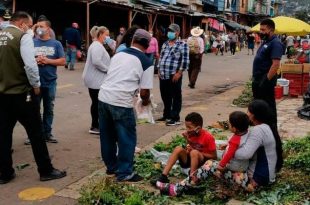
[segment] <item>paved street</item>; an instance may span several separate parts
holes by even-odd
[[[51,156],[55,167],[67,170],[68,176],[64,179],[40,183],[30,146],[23,145],[26,135],[24,130],[19,124],[14,131],[14,137],[13,144],[14,152],[13,157],[15,166],[24,163],[28,163],[31,165],[19,171],[17,169],[17,178],[8,184],[0,186],[0,205],[29,204],[74,204],[76,201],[72,199],[54,196],[44,201],[36,203],[27,201],[21,201],[18,197],[18,193],[25,189],[32,187],[50,187],[58,191],[86,176],[94,171],[103,167],[100,158],[100,145],[98,136],[88,134],[88,130],[90,125],[90,116],[89,111],[90,99],[88,95],[88,91],[83,85],[81,78],[83,67],[83,63],[79,63],[75,71],[71,71],[65,70],[62,66],[58,70],[58,88],[55,109],[55,117],[53,134],[58,138],[59,144],[48,144],[49,150]],[[237,52],[236,56],[229,56],[228,53],[223,56],[217,56],[210,54],[204,56],[202,69],[195,89],[189,89],[187,86],[188,82],[187,73],[184,73],[183,82],[183,110],[181,114],[183,120],[188,110],[196,111],[200,112],[198,104],[205,104],[212,103],[212,98],[228,89],[241,85],[250,78],[253,56],[247,56],[245,51]],[[138,146],[142,148],[164,135],[176,129],[176,127],[168,127],[162,124],[146,124],[138,126]],[[213,104],[206,113],[211,115],[204,115],[205,121],[205,125],[220,119],[227,119],[225,110],[219,105]],[[153,94],[158,107],[155,114],[155,118],[160,117],[162,109],[157,76],[154,76],[154,87]],[[238,96],[241,89],[231,93],[222,101]]]

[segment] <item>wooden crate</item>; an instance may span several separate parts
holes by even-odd
[[[310,63],[304,63],[303,66],[303,73],[310,73]]]
[[[284,73],[302,73],[303,71],[303,64],[281,64],[281,72]]]

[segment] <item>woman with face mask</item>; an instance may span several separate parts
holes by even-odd
[[[96,32],[92,33],[96,35],[91,37],[93,37],[93,41],[88,50],[86,63],[84,69],[82,77],[84,82],[85,86],[88,87],[90,97],[92,102],[90,110],[91,114],[92,122],[88,133],[95,134],[99,134],[99,128],[98,105],[98,95],[100,87],[107,73],[110,62],[110,56],[109,54],[103,45],[104,43],[109,41],[109,31],[105,26],[97,27]]]

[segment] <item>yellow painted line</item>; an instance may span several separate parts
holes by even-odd
[[[18,194],[18,196],[21,200],[32,201],[40,200],[45,199],[55,194],[55,190],[53,188],[41,187],[32,187],[34,188],[29,188],[22,191]]]
[[[63,85],[57,86],[57,89],[61,89],[71,87],[73,87],[74,84],[67,84]]]

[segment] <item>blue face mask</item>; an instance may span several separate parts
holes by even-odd
[[[173,32],[169,31],[167,35],[167,36],[169,40],[174,40],[176,38],[176,34]]]
[[[105,41],[106,45],[107,44],[111,43],[112,39],[108,36],[106,36]]]

